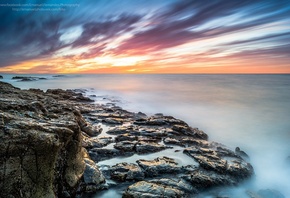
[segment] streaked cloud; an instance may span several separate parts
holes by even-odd
[[[191,0],[187,1],[175,0],[167,1],[141,0],[131,1],[127,0],[121,1],[113,0],[109,1],[101,0],[96,2],[85,0],[83,1],[63,1],[62,4],[80,4],[76,7],[68,7],[63,11],[44,12],[40,11],[14,11],[9,7],[0,7],[1,26],[0,35],[0,72],[13,72],[68,73],[110,72],[173,73],[197,73],[201,72],[212,73],[229,73],[270,72],[285,73],[290,72],[290,0],[276,1],[272,0],[262,1],[257,0],[253,1],[243,0],[231,1],[223,0],[205,1]],[[58,3],[52,0],[47,0],[46,3]]]

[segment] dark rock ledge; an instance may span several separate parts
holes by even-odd
[[[86,193],[100,191],[118,185],[123,186],[123,197],[192,197],[196,194],[213,187],[235,185],[252,176],[253,172],[253,167],[240,156],[239,152],[235,152],[218,143],[208,141],[208,136],[203,131],[189,126],[183,121],[170,116],[159,114],[148,116],[141,112],[137,113],[129,112],[113,104],[109,106],[94,104],[92,100],[72,90],[64,90],[58,89],[43,91],[38,89],[22,90],[0,81],[0,197],[80,197]],[[115,158],[120,160],[134,155],[139,157],[137,161],[123,162],[112,165],[102,165],[99,170],[98,163]],[[193,160],[187,164],[181,164],[176,160],[176,155]],[[165,151],[172,154],[165,156],[158,153]],[[145,156],[155,156],[150,160]],[[178,153],[174,151],[183,151]]]
[[[39,89],[21,90],[1,81],[0,83],[0,184],[0,197],[72,197],[76,195],[78,187],[82,184],[92,180],[96,183],[103,183],[104,179],[97,171],[92,162],[85,158],[86,151],[82,146],[82,129],[89,131],[87,125],[82,116],[74,106],[75,101],[88,101],[88,99],[70,91],[49,90],[45,93]],[[84,171],[93,174],[98,175],[98,179],[84,177]]]

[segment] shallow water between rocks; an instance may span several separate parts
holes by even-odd
[[[10,79],[16,75],[3,75],[3,80],[21,88],[39,88],[45,90],[49,88],[75,89],[77,88],[86,89],[86,94],[95,99],[97,103],[113,103],[131,111],[140,111],[150,115],[157,113],[174,116],[185,121],[193,127],[197,127],[208,134],[210,140],[222,143],[234,150],[237,145],[248,154],[255,171],[256,176],[238,187],[215,189],[211,192],[206,192],[198,196],[202,198],[222,196],[239,197],[247,197],[244,191],[251,190],[256,191],[269,188],[278,190],[286,197],[290,197],[289,179],[290,175],[290,164],[286,159],[290,154],[290,75],[69,75],[59,78],[55,78],[50,75],[30,75],[35,76],[47,77],[47,80],[24,82],[18,82]],[[122,197],[118,189],[111,189],[91,196],[92,197]],[[106,164],[113,164],[126,161],[136,162],[136,155],[128,158],[117,158],[100,162],[99,165]],[[178,163],[185,164],[193,160],[187,156],[178,154],[170,157],[176,158]],[[159,156],[168,155],[169,149],[159,153],[141,156],[147,159],[155,158]]]

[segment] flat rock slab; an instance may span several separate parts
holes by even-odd
[[[111,179],[119,181],[124,181],[129,180],[127,181],[134,180],[143,180],[145,177],[143,170],[137,165],[136,164],[123,162],[115,165],[110,168],[110,172]]]
[[[167,174],[165,173],[173,174],[179,171],[181,169],[176,165],[178,165],[175,161],[174,159],[167,157],[159,157],[153,160],[138,160],[137,163],[144,171],[147,176],[152,177],[157,176],[161,174]]]
[[[143,141],[139,141],[136,145],[136,152],[140,154],[151,153],[152,153],[164,150],[168,148],[170,148],[170,147],[158,144],[159,143],[151,142]]]
[[[124,192],[123,197],[124,198],[141,197],[160,198],[158,197],[175,198],[179,197],[182,198],[186,198],[190,196],[189,192],[191,191],[191,187],[187,185],[183,185],[183,182],[171,180],[170,181],[166,179],[160,179],[162,180],[141,181],[134,184],[128,187],[128,189]],[[188,187],[188,189],[185,188]]]

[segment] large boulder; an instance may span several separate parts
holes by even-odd
[[[235,178],[232,177],[226,174],[218,173],[214,171],[210,171],[201,169],[197,169],[189,174],[187,174],[181,177],[190,183],[197,189],[200,191],[213,187],[219,186],[234,185],[238,183]]]
[[[119,181],[123,181],[130,180],[128,181],[135,180],[143,180],[145,177],[144,173],[141,168],[137,165],[136,164],[123,162],[124,163],[119,163],[111,167],[110,172],[111,170],[111,175],[110,173],[111,179]]]
[[[165,157],[159,157],[153,160],[146,160],[142,159],[137,161],[138,165],[144,170],[147,176],[152,177],[157,176],[161,174],[172,174],[177,173],[180,169],[177,165],[179,164],[177,163],[176,163],[174,159],[167,157],[163,156]]]
[[[102,173],[99,169],[95,162],[93,161],[87,156],[85,159],[86,166],[85,169],[83,177],[83,181],[81,185],[82,191],[87,192],[94,192],[101,189],[105,188],[105,179]]]
[[[170,198],[185,198],[190,197],[190,194],[194,193],[194,192],[193,188],[184,181],[183,180],[165,179],[154,179],[156,180],[146,181],[141,181],[133,184],[129,186],[123,195],[123,198],[155,198],[163,197]]]
[[[200,165],[203,169],[218,172],[216,173],[228,174],[234,177],[238,181],[250,177],[253,173],[253,167],[248,163],[241,159],[240,156],[235,155],[235,153],[225,148],[220,147],[212,148],[208,148],[198,147],[194,146],[194,147],[185,148],[184,153],[190,156],[196,160]]]
[[[40,91],[27,91],[18,89],[7,83],[0,82],[0,91],[1,95],[0,102],[0,165],[0,187],[1,185],[0,197],[56,197],[75,196],[79,184],[87,165],[84,161],[84,150],[82,147],[82,137],[80,123],[81,116],[76,114],[70,101],[61,101],[56,100],[59,96],[52,97],[53,93],[46,94]]]

